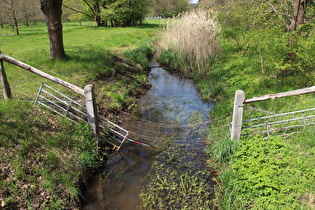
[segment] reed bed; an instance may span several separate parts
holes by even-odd
[[[179,65],[175,66],[179,68],[187,75],[190,75],[196,71],[207,76],[215,57],[220,52],[217,36],[220,30],[220,26],[214,13],[208,10],[201,9],[197,9],[185,13],[177,17],[168,20],[160,43],[161,59],[167,61],[167,58],[163,58],[167,52],[171,52],[172,56],[175,54],[175,62]]]

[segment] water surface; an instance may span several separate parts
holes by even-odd
[[[82,209],[112,209],[125,210],[140,209],[141,200],[139,195],[144,186],[148,184],[150,175],[154,169],[152,166],[153,161],[165,162],[169,158],[170,154],[180,156],[180,161],[189,162],[191,166],[195,170],[204,170],[204,166],[201,160],[204,156],[203,151],[203,142],[206,133],[207,123],[210,120],[209,113],[214,105],[202,101],[196,88],[192,80],[182,78],[172,74],[159,67],[151,68],[148,78],[153,87],[140,99],[136,109],[132,111],[132,116],[124,117],[122,121],[122,126],[130,131],[131,139],[136,139],[159,148],[163,151],[153,149],[149,147],[129,142],[124,143],[121,149],[118,153],[112,155],[104,171],[99,175],[94,177],[85,196],[87,202]],[[151,66],[158,66],[158,63],[152,63]]]

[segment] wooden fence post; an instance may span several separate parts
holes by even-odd
[[[3,91],[4,100],[5,99],[11,99],[11,90],[9,84],[7,80],[6,74],[4,69],[3,60],[0,59],[0,79],[2,83]]]
[[[84,88],[84,94],[86,98],[86,102],[87,114],[88,122],[92,128],[94,133],[97,139],[99,136],[99,132],[98,117],[97,113],[95,95],[93,85],[86,85]]]
[[[243,110],[243,106],[245,99],[245,92],[242,90],[237,90],[235,93],[234,107],[233,112],[233,116],[231,134],[231,140],[240,140],[241,130],[242,124]]]

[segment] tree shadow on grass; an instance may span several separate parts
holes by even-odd
[[[93,79],[97,75],[105,72],[112,68],[113,68],[114,63],[112,59],[112,56],[110,52],[106,50],[94,48],[93,47],[85,46],[84,47],[80,46],[81,47],[74,47],[66,48],[67,60],[59,60],[54,64],[57,71],[61,74],[67,74],[67,76],[71,76],[72,74],[77,75],[81,75],[88,78],[85,79]]]

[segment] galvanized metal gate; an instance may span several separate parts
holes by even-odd
[[[75,123],[83,122],[87,122],[87,110],[85,106],[85,100],[74,100],[62,93],[49,86],[46,84],[42,83],[39,89],[35,102],[35,104],[41,105],[55,113],[58,114]],[[98,123],[100,134],[100,139],[104,140],[108,143],[112,145],[114,149],[119,150],[125,141],[128,141],[156,149],[158,149],[148,144],[132,139],[128,138],[129,132],[125,129],[102,116],[98,115]]]
[[[47,85],[43,83],[42,83],[39,89],[35,102],[35,104],[41,105],[50,110],[58,114],[75,123],[77,123],[80,121],[87,121],[87,114],[85,106],[81,103],[83,102],[79,100],[74,100],[58,91]]]
[[[298,129],[313,125],[315,125],[315,108],[310,108],[312,109],[307,109],[290,112],[278,114],[274,114],[262,117],[255,118],[246,120],[243,120],[242,135],[250,135],[259,134],[265,137],[280,135],[280,136],[285,135],[292,134],[298,132]]]
[[[242,90],[237,90],[235,94],[233,112],[233,116],[232,120],[230,134],[231,132],[231,140],[240,140],[240,136],[249,135],[259,134],[265,137],[269,137],[271,135],[276,136],[274,135],[281,136],[291,134],[298,132],[305,127],[315,125],[315,108],[312,107],[307,109],[278,114],[273,114],[269,112],[265,111],[264,112],[272,115],[260,117],[252,118],[254,119],[243,120],[244,111],[247,107],[244,105],[251,103],[279,98],[289,97],[302,95],[304,94],[315,93],[315,86],[310,87],[286,92],[279,93],[260,96],[245,100],[245,92]],[[252,109],[254,108],[248,107]]]

